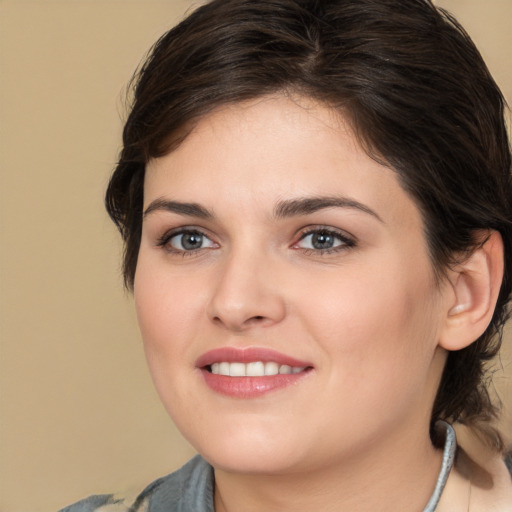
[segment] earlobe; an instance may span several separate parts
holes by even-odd
[[[443,348],[452,351],[464,348],[476,340],[485,330],[491,321],[501,285],[503,274],[503,244],[501,236],[497,231],[491,231],[486,237],[485,242],[474,250],[467,258],[453,269],[450,281],[452,291],[451,298],[438,344]]]

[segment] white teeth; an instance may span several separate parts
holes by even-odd
[[[229,367],[229,375],[231,376],[238,377],[245,376],[246,374],[246,365],[243,363],[231,363]]]
[[[265,362],[258,361],[245,364],[240,362],[220,362],[212,363],[210,367],[212,374],[236,377],[252,376],[256,377],[267,376],[271,376],[279,374],[296,374],[305,370],[305,367],[292,367],[288,365],[280,365],[275,362]]]
[[[247,364],[246,367],[246,375],[249,376],[262,376],[265,374],[264,367],[264,363],[260,361],[258,362],[252,362]]]
[[[275,362],[268,362],[266,363],[265,364],[265,374],[266,376],[273,375],[277,375],[279,372],[279,365]]]

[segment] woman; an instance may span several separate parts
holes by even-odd
[[[200,455],[176,473],[153,483],[141,494],[130,510],[171,511],[456,511],[511,510],[512,483],[504,461],[504,442],[491,423],[498,413],[485,388],[485,364],[498,353],[510,293],[512,260],[511,161],[503,115],[503,98],[472,42],[455,20],[425,0],[255,0],[215,0],[204,5],[159,40],[135,80],[133,107],[125,126],[121,156],[107,191],[107,208],[125,240],[124,278],[133,291],[150,371],[166,410]],[[483,457],[470,445],[457,447],[451,423],[466,425],[487,446]],[[95,497],[65,510],[107,510],[115,505],[110,497]]]

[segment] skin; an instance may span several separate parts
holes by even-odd
[[[441,454],[431,446],[428,431],[430,412],[446,356],[439,342],[457,298],[451,282],[436,282],[427,249],[422,218],[414,202],[401,187],[394,172],[366,156],[345,120],[328,108],[309,99],[272,96],[219,109],[202,119],[176,151],[148,163],[144,188],[144,208],[154,205],[145,215],[134,289],[137,312],[151,374],[165,407],[186,438],[216,469],[216,510],[320,510],[353,511],[422,510],[432,492],[440,467]],[[195,361],[207,351],[222,347],[264,347],[310,362],[313,369],[296,384],[253,399],[232,398],[215,393],[205,383]],[[275,217],[276,205],[283,201],[326,196],[348,198],[359,205],[324,208],[311,213]],[[335,231],[336,247],[326,253],[311,247],[311,229]],[[212,213],[209,218],[159,207],[162,200],[197,204]],[[184,250],[180,234],[185,228],[205,234],[200,249]]]

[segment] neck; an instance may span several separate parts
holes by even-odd
[[[331,465],[301,469],[294,468],[279,474],[240,474],[216,469],[215,512],[232,512],[241,510],[245,512],[315,510],[326,512],[366,512],[378,510],[382,512],[401,510],[423,510],[433,491],[441,465],[442,452],[433,448],[427,431],[417,432],[413,429],[393,431],[390,437],[370,443],[364,455],[333,461]]]

